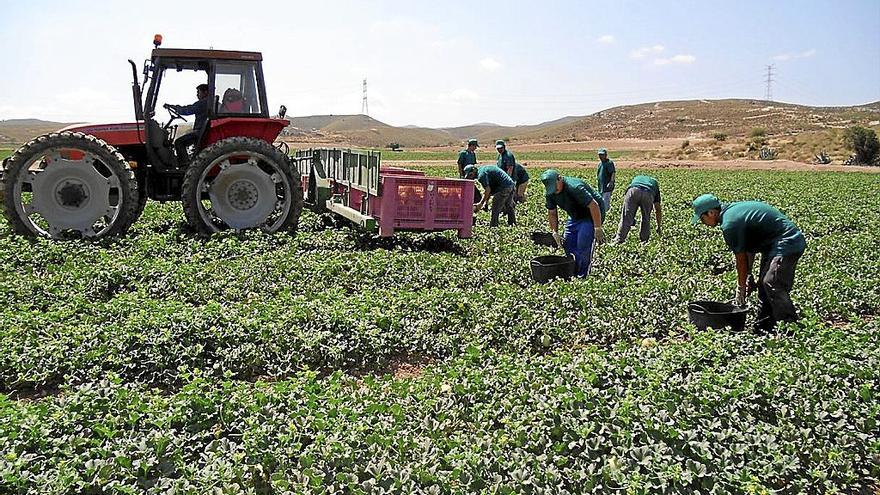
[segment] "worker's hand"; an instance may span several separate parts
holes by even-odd
[[[474,213],[478,213],[479,211],[482,207],[483,206],[482,203],[479,203],[474,205],[473,210]]]
[[[735,305],[741,307],[745,306],[746,302],[747,287],[738,285],[736,290],[734,302]]]
[[[758,289],[758,285],[755,280],[753,275],[750,274],[747,279],[747,295],[751,294],[753,292]]]
[[[558,248],[562,248],[563,246],[562,241],[558,232],[559,231],[555,231],[551,233],[553,234],[552,235],[555,243]]]
[[[600,225],[599,227],[595,227],[595,239],[598,244],[601,244],[605,242],[605,237],[603,228]]]

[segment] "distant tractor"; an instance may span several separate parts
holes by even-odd
[[[283,105],[277,119],[269,116],[260,53],[252,52],[159,48],[162,36],[156,35],[151,58],[143,65],[144,82],[139,83],[137,65],[131,60],[135,122],[100,125],[76,125],[33,139],[15,152],[0,168],[0,196],[3,212],[15,232],[29,236],[98,238],[122,234],[141,216],[148,198],[160,201],[181,201],[187,223],[201,235],[227,229],[261,229],[268,232],[295,231],[303,204],[301,178],[285,147],[277,148],[272,144],[286,124]],[[181,157],[173,145],[180,131],[174,121],[187,119],[169,107],[170,119],[163,124],[156,119],[156,107],[162,81],[180,71],[204,72],[210,95],[206,127],[195,137],[192,152]],[[235,104],[227,104],[226,96],[236,96]]]

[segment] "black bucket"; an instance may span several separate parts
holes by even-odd
[[[719,329],[727,327],[734,331],[740,331],[744,330],[748,310],[731,304],[712,301],[695,301],[688,304],[688,311],[689,321],[693,324],[700,330],[704,330],[708,327],[715,329]]]
[[[552,233],[548,232],[533,232],[529,235],[534,244],[547,247],[556,248],[557,245]]]
[[[540,283],[546,283],[554,278],[571,279],[575,274],[575,258],[571,255],[562,256],[554,255],[540,256],[532,259],[530,263],[531,273],[534,280]]]

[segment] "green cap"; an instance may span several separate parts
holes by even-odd
[[[497,140],[495,144],[496,149],[499,148],[504,147],[506,146],[504,141],[502,140]]]
[[[602,154],[607,155],[607,149],[605,148],[599,148],[597,152],[597,154],[602,155]]]
[[[545,187],[545,194],[556,194],[556,184],[560,176],[558,172],[554,169],[550,169],[543,172],[540,178]]]
[[[478,168],[474,165],[468,165],[463,168],[464,177],[468,177],[471,173],[472,172],[476,172]]]
[[[712,194],[703,194],[695,199],[692,203],[694,214],[692,218],[692,224],[696,224],[700,222],[700,217],[711,209],[721,209],[721,204],[718,198]]]
[[[480,146],[478,144],[478,140],[474,138],[471,138],[467,140],[467,144],[470,145]]]

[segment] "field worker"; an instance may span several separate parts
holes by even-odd
[[[194,115],[195,119],[193,127],[190,132],[179,137],[175,140],[174,145],[177,155],[179,163],[186,165],[189,161],[188,147],[195,144],[205,128],[207,121],[207,116],[209,101],[209,88],[207,84],[200,84],[196,87],[197,97],[197,101],[190,105],[180,106],[182,105],[163,104],[164,108],[172,110],[181,115]]]
[[[589,273],[592,260],[593,243],[604,243],[604,232],[602,228],[605,212],[605,208],[600,196],[584,181],[577,178],[561,176],[556,170],[550,169],[541,174],[541,181],[545,188],[545,204],[548,211],[548,222],[556,243],[564,248],[566,253],[575,255],[577,277],[586,277]],[[569,217],[564,230],[564,238],[560,240],[558,229],[558,213],[557,208],[561,208],[568,213]]]
[[[750,290],[748,282],[752,269],[753,253],[761,253],[762,257],[758,279],[759,313],[755,328],[760,331],[770,331],[778,321],[792,322],[797,320],[797,314],[790,297],[796,266],[806,247],[805,237],[794,223],[774,207],[760,201],[746,201],[723,204],[714,195],[704,194],[693,200],[693,224],[700,222],[711,227],[720,226],[725,242],[735,254],[737,274],[735,305],[743,306]]]
[[[521,203],[525,201],[528,184],[530,177],[524,166],[515,162],[514,169],[513,179],[515,183],[515,195],[514,197],[515,201]]]
[[[597,167],[598,186],[598,190],[605,205],[606,211],[610,209],[610,204],[611,194],[615,185],[616,171],[614,162],[608,158],[608,153],[606,148],[600,148],[597,153],[600,161]]]
[[[468,165],[477,165],[475,150],[479,147],[478,140],[474,138],[470,138],[467,142],[467,148],[460,151],[457,162],[460,178],[465,178],[464,168]],[[482,195],[478,187],[474,183],[474,193],[473,200],[475,204],[481,202]]]
[[[475,151],[478,147],[478,143],[477,139],[472,138],[467,140],[467,148],[460,151],[457,162],[460,178],[464,178],[464,168],[468,165],[476,165],[477,161]]]
[[[491,196],[492,200],[490,227],[498,226],[500,213],[506,212],[508,225],[516,225],[514,196],[514,181],[502,170],[493,164],[480,167],[469,165],[464,168],[465,178],[470,179],[475,179],[484,187],[484,193],[481,202],[474,205],[474,212],[477,212],[487,204]]]
[[[657,225],[657,234],[661,235],[662,218],[661,195],[658,181],[652,177],[644,175],[637,175],[632,180],[626,190],[623,200],[623,208],[620,222],[614,242],[619,243],[625,242],[630,229],[634,224],[636,211],[641,210],[641,221],[639,239],[643,242],[648,242],[650,235],[650,214],[653,207],[655,212]]]
[[[502,140],[497,140],[495,146],[499,155],[496,164],[500,168],[508,174],[512,178],[514,177],[516,160],[513,154],[506,149],[506,143]]]

